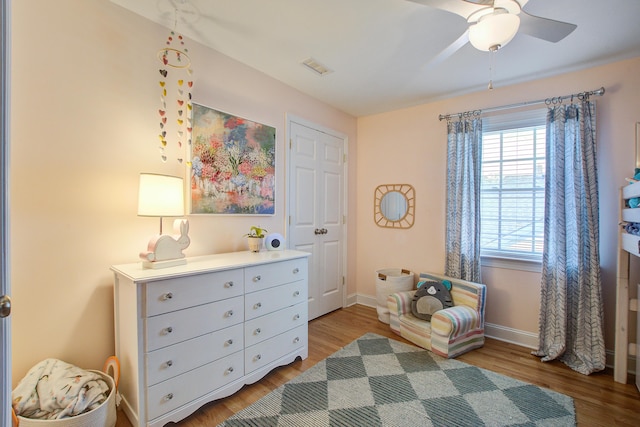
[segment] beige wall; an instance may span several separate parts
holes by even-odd
[[[632,176],[635,163],[635,122],[640,120],[640,58],[625,61],[524,84],[500,88],[499,81],[494,82],[496,89],[358,119],[358,165],[357,178],[358,226],[357,279],[359,295],[375,296],[375,270],[389,267],[410,269],[417,273],[421,271],[442,272],[444,268],[445,200],[446,172],[446,122],[439,122],[437,115],[541,99],[605,87],[605,95],[597,99],[597,130],[600,213],[601,260],[605,309],[606,346],[613,350],[618,219],[618,192],[626,177]],[[539,292],[540,274],[494,268],[483,268],[483,280],[488,286],[486,319],[489,323],[536,334],[538,330]],[[407,183],[416,188],[416,223],[410,230],[379,229],[372,220],[373,193],[378,184]]]
[[[153,233],[157,233],[158,219],[136,217],[138,173],[149,172],[183,175],[186,170],[175,161],[163,164],[158,153],[159,64],[155,54],[165,41],[169,31],[105,0],[13,1],[11,132],[11,276],[14,307],[12,337],[14,386],[30,367],[46,357],[56,357],[86,368],[100,368],[106,357],[114,353],[112,283],[109,265],[135,261]],[[186,251],[188,256],[247,249],[243,234],[256,222],[272,231],[285,230],[285,114],[292,114],[347,135],[353,165],[350,169],[351,192],[355,193],[356,119],[309,97],[285,85],[198,44],[188,41],[194,72],[193,101],[277,127],[277,164],[276,215],[270,218],[189,216],[191,245]],[[349,212],[356,212],[355,202],[349,203]],[[353,269],[349,283],[356,283]],[[354,236],[356,225],[348,224]],[[351,254],[356,241],[351,237]]]

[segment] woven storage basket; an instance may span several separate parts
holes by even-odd
[[[393,269],[385,269],[376,271],[377,312],[379,321],[388,324],[390,323],[390,314],[387,305],[387,299],[388,295],[398,292],[412,290],[414,285],[414,273],[406,269]]]
[[[117,359],[112,357],[107,360],[104,371],[108,372],[108,368],[112,367],[114,371],[114,377],[111,376],[104,372],[95,370],[87,370],[99,374],[107,384],[110,390],[107,400],[98,407],[88,412],[72,417],[50,420],[45,420],[25,418],[20,416],[17,417],[19,427],[115,427],[117,416],[116,410],[117,390],[117,385],[119,378],[119,368]],[[115,362],[111,363],[112,358]]]

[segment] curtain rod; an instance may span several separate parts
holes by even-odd
[[[553,105],[562,103],[563,100],[576,98],[581,99],[587,98],[590,96],[602,96],[605,92],[605,88],[603,87],[592,91],[587,91],[574,94],[557,97],[549,98],[533,101],[527,101],[519,103],[495,107],[487,108],[483,110],[478,109],[454,114],[439,115],[439,120],[449,120],[456,117],[462,118],[463,117],[479,116],[483,113],[493,112],[503,110],[539,104]]]

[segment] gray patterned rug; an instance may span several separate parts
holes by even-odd
[[[575,426],[574,402],[570,397],[451,359],[445,359],[425,350],[371,333],[361,337],[238,413],[220,425],[225,427],[240,426],[266,427],[273,426],[302,426],[306,427],[339,426],[370,427],[377,426],[563,426]]]

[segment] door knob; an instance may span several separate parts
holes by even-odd
[[[315,236],[316,235],[318,235],[322,234],[322,230],[321,229],[317,229],[317,227],[314,231]]]
[[[0,296],[0,318],[4,318],[9,316],[11,312],[11,300],[8,295],[4,295]]]

